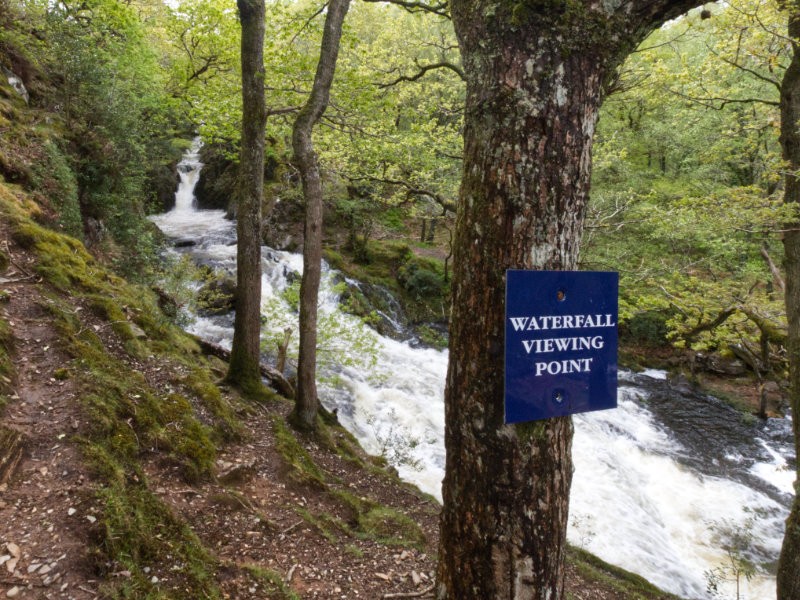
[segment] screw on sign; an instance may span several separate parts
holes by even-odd
[[[509,270],[506,274],[505,397],[506,423],[516,423],[616,407],[617,361],[618,274],[610,272],[535,271]]]

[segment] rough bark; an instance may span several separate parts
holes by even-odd
[[[572,471],[571,446],[573,429],[570,417],[512,426],[504,426],[504,279],[507,268],[572,270],[577,263],[589,187],[592,140],[604,83],[627,54],[654,26],[690,8],[695,2],[644,1],[597,3],[579,0],[516,3],[481,0],[453,0],[451,9],[467,80],[464,167],[456,229],[449,364],[445,394],[447,455],[436,598],[453,600],[526,599],[556,600],[563,597],[567,518]]]
[[[290,419],[295,426],[304,429],[315,429],[318,407],[316,380],[317,308],[321,272],[323,195],[321,175],[312,140],[313,127],[326,110],[336,67],[343,22],[349,7],[349,0],[330,0],[328,4],[319,59],[310,97],[298,115],[293,128],[292,142],[295,162],[301,175],[302,185],[306,208],[304,231],[303,272],[300,291],[299,346],[297,381],[297,390],[294,409]]]
[[[789,399],[792,412],[796,451],[800,457],[800,368],[800,222],[794,222],[784,235],[785,265],[785,297],[788,326],[787,344],[789,359]],[[798,129],[800,122],[800,59],[798,44],[793,43],[793,56],[782,80],[780,104],[781,110],[781,132],[780,141],[784,159],[787,163],[784,202],[795,204],[800,203],[800,180],[797,175],[800,165],[800,133]],[[777,600],[800,600],[800,496],[796,479],[794,502],[788,519],[777,572]],[[790,1],[787,5],[789,22],[789,36],[795,40],[800,39],[800,4]]]
[[[261,264],[261,207],[263,195],[264,167],[264,148],[266,117],[264,90],[263,50],[265,27],[265,6],[263,0],[237,0],[242,33],[241,40],[242,87],[243,110],[237,209],[237,275],[236,308],[231,356],[227,380],[245,390],[257,388],[260,384]]]

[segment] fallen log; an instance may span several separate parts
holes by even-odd
[[[280,394],[288,399],[294,399],[295,395],[294,389],[290,382],[278,371],[271,366],[261,363],[260,368],[261,375],[270,382],[271,386]],[[223,360],[229,363],[230,357],[230,351],[216,344],[207,341],[197,336],[191,335],[200,346],[201,350],[204,354],[214,356]]]

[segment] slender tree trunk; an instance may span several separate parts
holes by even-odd
[[[257,390],[261,385],[259,362],[260,358],[261,250],[261,207],[263,195],[264,147],[266,116],[264,89],[263,49],[265,26],[265,6],[263,0],[237,0],[242,33],[241,44],[243,112],[237,215],[237,280],[235,320],[231,356],[227,380],[245,390]]]
[[[467,77],[463,173],[455,237],[450,355],[445,394],[447,455],[436,593],[439,600],[556,600],[563,597],[568,505],[572,474],[571,446],[573,429],[570,417],[515,425],[504,425],[504,287],[507,268],[573,270],[577,262],[589,188],[592,140],[604,83],[625,56],[654,26],[690,7],[692,2],[671,2],[659,0],[599,3],[586,1],[499,3],[488,0],[452,0],[451,10]]]
[[[783,240],[785,252],[785,298],[788,323],[787,345],[789,356],[789,397],[792,413],[796,452],[800,455],[800,222],[795,222],[788,227]],[[781,88],[781,134],[780,139],[784,160],[788,163],[786,169],[784,202],[796,204],[800,202],[800,180],[797,175],[800,165],[800,78],[800,57],[798,44],[793,42],[793,57],[783,77]],[[800,492],[796,479],[794,502],[788,519],[777,572],[777,600],[800,600]],[[795,1],[787,3],[789,24],[788,33],[793,40],[800,40],[800,5]],[[800,475],[800,463],[798,463],[798,475]]]
[[[330,0],[328,4],[319,60],[310,97],[298,115],[294,125],[292,140],[295,163],[300,171],[306,207],[304,234],[303,269],[300,292],[299,352],[295,408],[290,418],[293,424],[302,429],[315,429],[318,409],[316,378],[317,313],[318,296],[321,274],[321,261],[323,198],[321,175],[312,140],[313,128],[326,109],[334,76],[343,22],[349,7],[349,0]]]

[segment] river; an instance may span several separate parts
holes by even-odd
[[[617,409],[575,416],[574,465],[569,540],[609,562],[639,574],[665,590],[693,600],[716,597],[707,591],[708,572],[730,566],[722,546],[736,534],[745,534],[746,544],[741,553],[760,566],[751,581],[743,581],[740,599],[759,600],[775,597],[774,570],[791,501],[795,460],[789,419],[749,420],[719,400],[670,382],[662,371],[647,371],[637,374],[620,372]],[[338,306],[340,276],[325,268],[320,301],[321,320],[330,335],[322,336],[320,399],[359,440],[368,452],[386,455],[403,477],[439,499],[445,463],[443,394],[448,352],[418,347],[412,340],[400,341],[377,334],[359,320],[342,312]],[[235,225],[220,211],[195,209],[193,190],[201,172],[197,143],[179,165],[180,182],[174,210],[151,218],[169,237],[179,242],[175,252],[188,253],[197,261],[231,273],[235,271]],[[302,256],[263,247],[262,309],[267,319],[264,336],[282,337],[283,328],[296,325],[296,314],[284,298],[284,292],[302,271]],[[232,316],[210,318],[194,317],[188,329],[211,341],[230,348]],[[735,599],[734,582],[723,582],[719,597]]]

